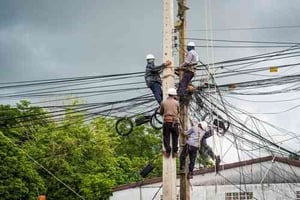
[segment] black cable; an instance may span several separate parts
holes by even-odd
[[[75,77],[67,78],[55,79],[37,80],[30,81],[14,82],[0,83],[1,84],[6,86],[0,86],[0,89],[15,88],[17,87],[34,86],[49,84],[54,84],[61,83],[78,81],[95,79],[106,78],[119,77],[137,75],[141,75],[145,73],[143,72],[136,72],[132,73],[115,74],[107,75],[90,76],[80,77]]]
[[[231,31],[236,30],[234,31],[239,30],[259,30],[276,29],[291,29],[300,28],[300,26],[296,25],[292,25],[288,26],[278,26],[262,27],[236,27],[230,28],[214,29],[193,29],[188,31]]]
[[[246,43],[263,44],[287,44],[291,45],[300,44],[297,42],[282,42],[266,41],[255,41],[239,40],[232,40],[220,39],[222,40],[218,39],[210,39],[194,38],[184,38],[188,40],[205,41],[221,42],[230,43]]]

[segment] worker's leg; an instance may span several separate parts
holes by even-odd
[[[179,124],[177,123],[173,123],[172,126],[172,142],[173,154],[177,154],[178,152],[178,145],[179,129]]]
[[[179,96],[184,96],[185,94],[186,89],[188,85],[192,79],[194,75],[194,73],[190,71],[185,71],[183,74],[183,76],[179,83],[179,86],[178,91],[177,91]]]
[[[209,147],[206,143],[206,151],[209,156],[215,161],[216,173],[218,173],[220,166],[220,161],[221,163],[220,156],[216,156],[213,151],[211,147]]]
[[[208,155],[206,153],[206,148],[207,144],[201,144],[200,147],[199,151],[199,155],[202,157],[207,157]]]
[[[169,154],[170,154],[171,150],[170,143],[170,136],[172,125],[172,123],[168,122],[164,122],[163,127],[163,141],[166,153]]]
[[[193,146],[190,146],[189,149],[189,157],[190,161],[189,166],[189,172],[192,176],[193,175],[194,165],[195,167],[195,162],[197,155],[198,148]]]
[[[150,87],[150,89],[151,89],[154,96],[156,100],[159,104],[160,105],[162,101],[162,93],[161,84],[158,82],[153,82]]]
[[[205,150],[206,154],[212,158],[214,160],[215,159],[215,155],[211,147],[206,144],[205,146]]]

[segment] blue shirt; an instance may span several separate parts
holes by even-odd
[[[202,143],[206,143],[206,139],[212,136],[212,130],[206,131],[202,129],[197,126],[194,126],[191,128],[185,133],[188,137],[188,138],[186,142],[188,145],[193,146],[199,148]]]
[[[150,62],[152,63],[147,63],[145,75],[145,81],[147,85],[147,87],[150,87],[150,84],[153,82],[158,82],[160,84],[162,83],[160,75],[165,67],[165,64],[159,65],[160,66],[155,66],[154,62]]]

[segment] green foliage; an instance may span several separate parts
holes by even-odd
[[[133,133],[126,137],[121,137],[117,135],[114,128],[115,122],[113,119],[104,118],[100,117],[89,122],[85,122],[83,113],[76,112],[76,110],[68,109],[61,121],[55,121],[49,118],[50,115],[42,109],[31,106],[29,102],[23,101],[14,108],[3,105],[0,106],[0,119],[3,119],[0,128],[3,132],[2,136],[7,135],[13,143],[10,143],[5,140],[1,140],[0,154],[1,158],[0,196],[4,195],[9,199],[35,199],[40,194],[45,194],[48,200],[64,199],[65,200],[78,199],[75,193],[56,179],[59,179],[87,200],[97,199],[102,200],[108,199],[112,192],[112,187],[118,185],[137,181],[142,179],[138,172],[150,162],[154,162],[155,168],[149,177],[161,175],[161,133],[147,126],[139,126],[134,128]],[[17,148],[21,148],[45,168],[39,167],[32,162]],[[54,178],[49,172],[55,174]]]
[[[129,158],[135,167],[131,170],[137,174],[131,176],[136,178],[133,181],[138,181],[140,177],[139,174],[140,170],[146,166],[149,162],[153,162],[155,167],[154,171],[150,173],[148,177],[161,176],[162,168],[162,160],[161,153],[162,149],[161,136],[161,132],[153,129],[147,126],[139,126],[134,128],[133,132],[127,137],[120,138],[120,142],[116,149],[116,154],[120,156],[125,156]],[[129,182],[133,180],[130,177]]]
[[[7,200],[32,199],[36,199],[36,198],[40,191],[41,193],[45,192],[45,185],[43,180],[38,173],[35,165],[32,161],[28,160],[25,154],[18,148],[14,144],[10,142],[10,139],[5,136],[1,131],[0,134],[0,195],[2,200]]]
[[[35,106],[31,106],[31,104],[27,101],[22,101],[15,106],[17,107],[12,107],[8,105],[0,105],[0,129],[4,134],[17,142],[17,143],[22,144],[28,140],[32,139],[34,133],[39,129],[44,126],[46,126],[49,121],[45,112],[40,108]]]
[[[209,168],[214,166],[214,162],[212,161],[208,155],[203,154],[199,155],[201,154],[198,154],[197,160],[199,164],[205,166],[203,167]]]

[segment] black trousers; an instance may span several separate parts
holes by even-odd
[[[192,79],[194,75],[194,73],[190,71],[184,71],[183,76],[179,83],[178,91],[177,92],[179,96],[183,96],[186,95],[186,89],[188,85]]]
[[[178,151],[178,145],[179,127],[178,129],[179,124],[177,123],[168,122],[164,122],[163,127],[163,141],[165,149],[167,153],[171,153],[172,147],[171,149],[170,142],[170,138],[172,135],[172,141],[173,153],[177,153]]]
[[[192,173],[195,165],[195,162],[197,155],[198,148],[193,146],[191,146],[187,144],[183,147],[183,149],[180,155],[180,170],[183,170],[185,166],[186,156],[189,155],[189,161],[190,159],[189,166],[189,173]]]
[[[159,105],[161,105],[163,95],[162,93],[161,84],[158,82],[155,81],[151,83],[149,87],[151,90],[155,98]]]
[[[213,159],[215,159],[215,155],[211,147],[208,145],[207,144],[205,141],[204,143],[202,143],[200,148],[199,150],[199,154],[207,157],[208,156],[212,158]]]

